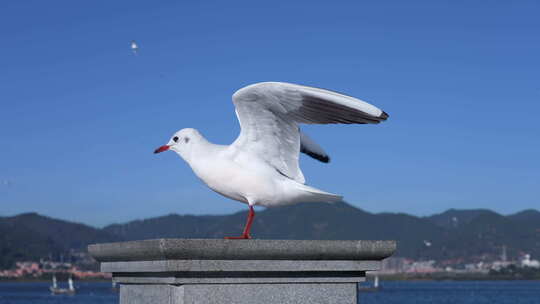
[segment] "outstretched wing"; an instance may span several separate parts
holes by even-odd
[[[267,162],[282,174],[301,183],[305,182],[303,175],[298,165],[298,161],[301,144],[298,123],[315,124],[331,124],[335,123],[356,124],[378,123],[387,119],[388,115],[373,105],[352,97],[322,89],[286,83],[274,82],[263,82],[244,87],[236,92],[233,96],[233,101],[242,131],[233,146],[249,151]]]

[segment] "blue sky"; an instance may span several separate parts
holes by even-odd
[[[203,185],[175,153],[151,154],[156,147],[166,143],[172,133],[184,127],[196,127],[211,141],[225,144],[234,141],[239,131],[230,95],[238,88],[258,81],[284,81],[332,89],[369,101],[390,114],[388,122],[374,126],[308,126],[303,129],[329,152],[333,160],[328,166],[302,156],[301,164],[309,185],[343,195],[351,204],[372,212],[390,211],[426,215],[452,208],[489,208],[505,214],[540,206],[540,127],[536,116],[540,109],[540,4],[536,1],[383,1],[317,2],[199,1],[3,1],[0,5],[0,216],[32,211],[98,226],[171,213],[220,214],[246,209],[245,205],[218,196]],[[128,45],[133,38],[140,44],[140,54],[134,57]]]

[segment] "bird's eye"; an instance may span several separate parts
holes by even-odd
[[[178,142],[178,138],[179,139],[176,135],[173,139],[174,142]]]
[[[188,143],[189,142],[189,138],[185,137],[184,139],[185,143]]]

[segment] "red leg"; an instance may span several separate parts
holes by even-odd
[[[225,237],[225,239],[251,239],[250,232],[250,231],[253,221],[255,214],[253,207],[253,206],[250,205],[246,224],[244,230],[242,234],[242,236],[234,237]]]

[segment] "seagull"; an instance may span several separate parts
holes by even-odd
[[[138,54],[138,49],[139,49],[138,45],[135,40],[132,40],[130,44],[133,54],[136,55]]]
[[[156,149],[154,153],[172,150],[185,160],[199,179],[203,181],[210,189],[228,198],[247,204],[249,208],[247,219],[242,235],[237,237],[225,237],[229,239],[251,239],[250,231],[255,214],[253,206],[273,207],[305,202],[342,202],[342,196],[324,191],[305,185],[305,178],[299,166],[299,152],[304,153],[324,163],[328,163],[330,159],[327,153],[316,143],[299,129],[299,124],[377,124],[389,117],[387,113],[364,101],[329,90],[281,82],[263,82],[250,85],[240,89],[233,94],[232,98],[241,129],[239,136],[231,145],[219,145],[211,143],[202,136],[195,128],[185,128],[175,133],[166,144]]]

